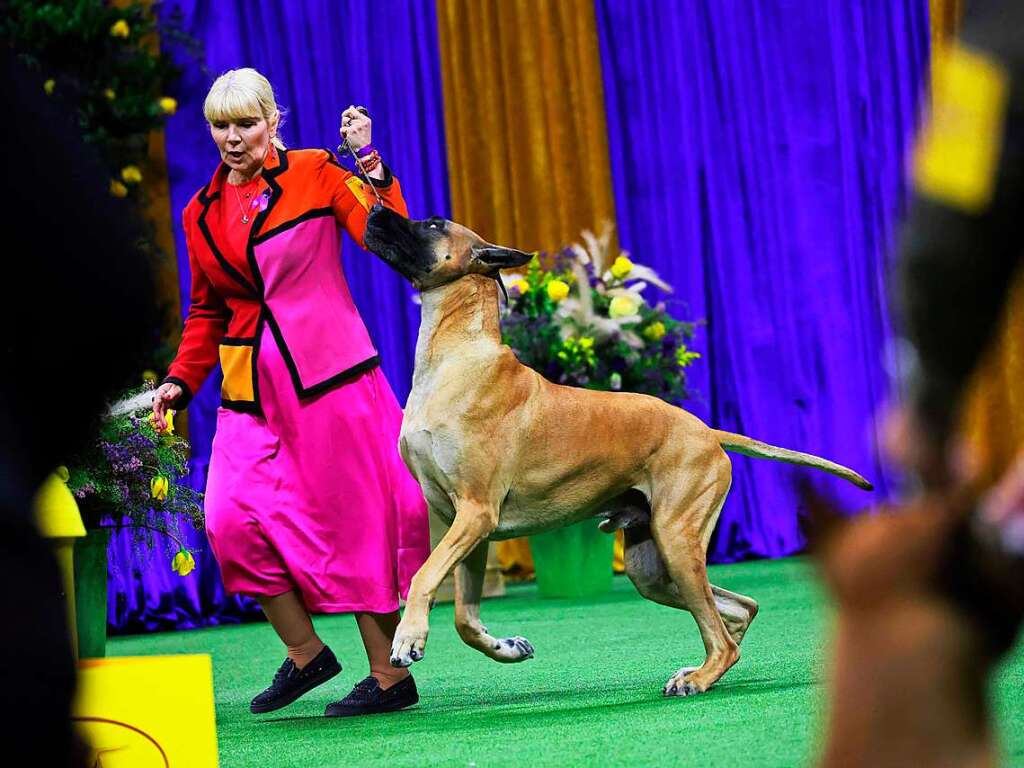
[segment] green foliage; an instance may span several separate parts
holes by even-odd
[[[94,147],[108,169],[110,194],[131,199],[141,211],[150,204],[143,179],[163,176],[164,168],[153,167],[149,160],[151,134],[163,127],[168,116],[178,108],[173,95],[181,70],[160,46],[169,42],[197,59],[201,46],[181,30],[180,15],[167,14],[158,22],[158,3],[136,0],[114,3],[97,0],[8,0],[0,17],[0,40],[18,52],[19,57],[44,80],[44,90],[56,103],[76,116],[84,139]],[[178,325],[177,308],[162,304],[163,323],[153,329],[148,367],[163,371],[174,354],[166,338],[175,335]],[[173,258],[158,245],[154,226],[140,217],[143,237],[138,243],[140,257],[156,262]]]
[[[149,133],[162,127],[177,105],[163,100],[171,96],[181,72],[169,56],[160,50],[159,37],[175,39],[194,51],[197,46],[183,34],[176,20],[159,24],[151,3],[135,1],[115,4],[93,0],[60,0],[54,1],[10,0],[0,21],[0,35],[31,68],[41,72],[51,96],[76,112],[85,139],[97,146],[111,169],[111,177],[125,185],[129,194],[138,194],[140,186],[122,176],[122,169],[129,166],[145,168]]]

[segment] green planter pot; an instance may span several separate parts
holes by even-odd
[[[107,581],[109,530],[89,529],[86,536],[76,542],[74,553],[76,620],[80,658],[101,658],[105,656],[107,621]]]
[[[614,536],[599,532],[596,520],[587,520],[570,526],[530,537],[530,547],[534,562],[537,582],[540,593],[545,597],[582,597],[598,595],[606,592],[611,588]]]

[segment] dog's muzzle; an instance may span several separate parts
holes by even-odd
[[[367,248],[378,256],[417,288],[421,290],[424,279],[431,271],[433,259],[428,246],[415,231],[413,222],[403,216],[380,205],[374,205],[368,217],[363,239]]]

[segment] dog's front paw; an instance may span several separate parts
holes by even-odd
[[[680,669],[668,680],[663,689],[663,696],[689,696],[703,693],[706,689],[701,687],[691,680],[687,680],[686,677],[695,671],[697,667],[686,667]]]
[[[491,659],[504,663],[515,663],[534,658],[534,646],[525,638],[516,635],[515,637],[495,639]]]
[[[427,637],[427,631],[404,631],[401,623],[398,628],[393,642],[390,660],[391,665],[395,667],[409,667],[413,662],[420,661],[424,656],[424,650]]]

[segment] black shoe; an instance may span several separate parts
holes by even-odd
[[[286,659],[275,675],[272,684],[252,700],[250,707],[251,712],[256,714],[274,711],[290,704],[309,691],[334,677],[341,672],[342,667],[329,647],[325,646],[315,658],[300,670],[296,666],[290,657]]]
[[[326,717],[343,717],[390,712],[400,710],[418,703],[419,697],[413,677],[411,675],[387,689],[382,689],[374,677],[370,676],[358,683],[348,695],[340,701],[329,704],[325,712]]]

